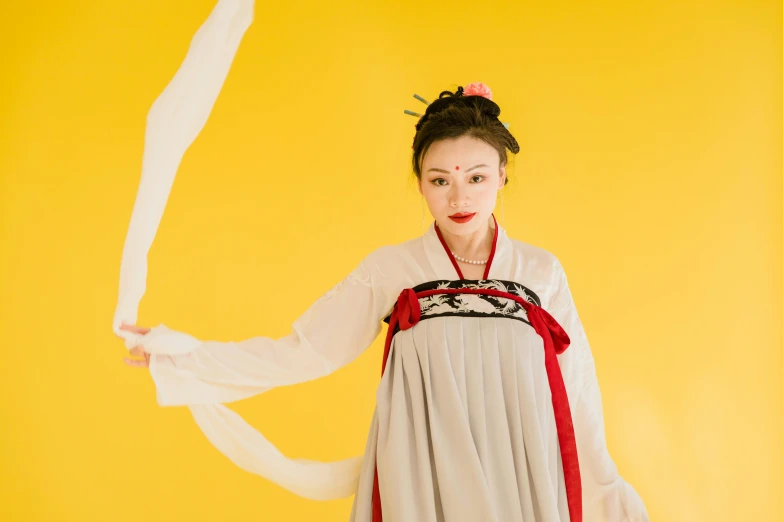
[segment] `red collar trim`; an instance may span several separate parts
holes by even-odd
[[[483,276],[483,279],[488,279],[490,268],[496,251],[499,229],[496,219],[493,212],[492,216],[495,224],[493,241],[489,258],[488,259]],[[442,235],[436,221],[434,227],[440,242],[446,252],[460,279],[465,279],[456,260],[447,245]]]

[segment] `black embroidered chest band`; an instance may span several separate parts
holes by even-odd
[[[505,297],[485,294],[467,293],[441,293],[418,298],[421,311],[420,320],[437,317],[452,316],[481,317],[505,317],[519,320],[530,324],[524,307],[512,299]],[[516,282],[495,279],[479,280],[462,280],[439,280],[431,281],[417,285],[413,289],[417,294],[428,290],[445,289],[490,289],[515,295],[540,307],[541,301],[538,295],[530,289]],[[391,317],[391,312],[382,320],[389,325]]]

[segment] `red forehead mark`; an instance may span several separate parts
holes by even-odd
[[[456,165],[455,170],[459,170],[459,166],[457,166]]]

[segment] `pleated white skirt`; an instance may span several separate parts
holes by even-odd
[[[367,442],[361,474],[350,518],[350,522],[372,522],[372,496],[376,456],[384,522],[570,522],[562,465],[550,390],[545,366],[543,340],[528,323],[502,316],[433,316],[393,335],[386,369],[377,390],[377,403]]]

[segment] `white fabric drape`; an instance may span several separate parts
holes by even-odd
[[[208,18],[195,34],[183,62],[171,81],[152,105],[147,117],[141,178],[123,251],[120,272],[119,297],[113,320],[114,332],[125,339],[127,348],[131,348],[139,342],[140,335],[119,329],[122,323],[136,324],[139,303],[146,289],[147,255],[154,239],[180,163],[186,150],[195,139],[205,124],[224,82],[241,40],[253,20],[254,0],[219,0]],[[161,346],[165,345],[173,352],[186,352],[193,348],[193,341],[177,336],[167,343],[166,331],[159,332]]]
[[[356,329],[336,331],[323,322],[324,315],[310,311],[297,322],[291,335],[278,342],[261,338],[245,342],[228,344],[214,352],[204,343],[187,334],[174,331],[161,324],[143,336],[120,329],[121,324],[136,324],[139,301],[146,290],[147,255],[157,231],[179,165],[186,150],[203,128],[221,89],[242,38],[253,20],[254,0],[219,0],[206,21],[195,34],[181,67],[148,112],[141,178],[124,247],[120,272],[119,297],[113,320],[113,331],[123,338],[128,349],[139,345],[152,354],[149,371],[157,382],[166,381],[157,390],[160,405],[188,405],[198,425],[213,444],[239,467],[267,478],[302,496],[317,499],[346,498],[355,492],[362,457],[329,463],[287,458],[236,413],[221,404],[259,393],[273,386],[311,379],[324,374],[343,362],[348,352],[346,345],[365,348],[380,331],[379,321],[355,321]],[[373,294],[364,265],[360,265],[346,280],[334,289],[335,300],[346,307],[346,313],[368,314],[373,312]],[[208,360],[213,370],[195,380],[191,370]],[[310,341],[323,338],[332,333],[322,353]],[[246,364],[253,369],[253,376],[241,378],[237,372]],[[326,305],[315,303],[314,312]]]

